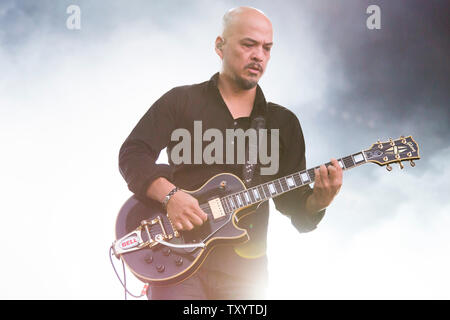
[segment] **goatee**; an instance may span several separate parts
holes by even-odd
[[[250,80],[242,78],[238,76],[235,80],[237,85],[242,89],[245,90],[249,90],[255,88],[258,83],[258,81],[256,80]]]

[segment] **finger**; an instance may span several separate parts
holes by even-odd
[[[340,168],[341,170],[341,167],[338,162],[335,158],[331,158],[331,162],[334,167],[339,170]]]
[[[332,158],[331,161],[331,162],[336,170],[337,177],[342,178],[342,172],[343,172],[342,168],[339,163],[336,159]]]
[[[196,214],[201,218],[203,222],[207,220],[208,216],[200,207],[201,206],[197,205],[196,210]]]
[[[193,211],[189,211],[185,213],[187,214],[189,220],[196,225],[201,225],[203,224],[203,220],[202,219],[198,214],[197,212]]]
[[[202,222],[207,220],[207,215],[201,208],[197,199],[194,198],[194,200],[191,205],[192,213],[196,215],[196,216],[200,218],[201,222],[202,224]]]
[[[337,175],[337,169],[332,165],[331,165],[327,167],[329,179],[330,181],[334,181],[336,179]]]
[[[332,164],[335,169],[335,172],[333,176],[333,183],[340,186],[342,183],[343,172],[342,167],[341,167],[336,159],[332,158],[331,161]]]
[[[178,222],[174,224],[176,229],[179,231],[183,230],[183,225],[179,222]]]
[[[320,171],[318,169],[314,169],[315,179],[314,187],[319,187],[323,184],[321,182]]]
[[[329,184],[328,171],[325,165],[321,165],[319,171],[320,171],[321,181],[324,188],[327,188]]]
[[[186,230],[191,230],[195,227],[193,225],[189,220],[185,219],[182,221],[183,227],[183,229]]]

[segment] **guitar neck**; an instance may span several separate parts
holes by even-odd
[[[312,183],[315,181],[315,175],[314,170],[319,168],[320,166],[301,171],[276,179],[236,193],[231,194],[221,198],[222,204],[227,211],[230,212],[243,207],[265,201],[290,191]],[[343,157],[337,160],[343,170],[347,170],[368,162],[366,157],[364,151],[363,151]],[[331,165],[331,161],[325,164],[326,168]]]

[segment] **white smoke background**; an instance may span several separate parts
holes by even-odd
[[[3,255],[0,271],[2,284],[1,299],[123,299],[123,290],[110,265],[108,249],[114,239],[115,218],[122,203],[131,195],[118,171],[117,159],[120,145],[149,106],[165,92],[175,86],[205,81],[221,67],[213,48],[214,40],[220,30],[220,18],[229,8],[244,4],[252,5],[265,11],[272,20],[275,31],[273,55],[261,84],[268,100],[282,104],[296,112],[302,124],[307,144],[307,160],[311,166],[367,148],[379,138],[385,139],[391,135],[410,134],[420,143],[423,158],[414,169],[406,165],[403,171],[396,166],[390,174],[383,168],[369,164],[345,173],[343,188],[316,231],[299,235],[284,216],[272,210],[269,231],[270,298],[301,299],[328,298],[448,298],[449,241],[448,194],[449,169],[445,166],[450,150],[444,138],[448,136],[448,125],[436,134],[436,124],[444,123],[448,101],[428,112],[429,117],[419,124],[415,118],[401,119],[376,127],[384,117],[369,104],[359,114],[345,104],[345,95],[334,105],[332,92],[359,92],[346,77],[345,68],[336,63],[339,59],[339,49],[324,46],[321,36],[334,13],[344,9],[329,1],[297,3],[293,1],[280,6],[267,2],[211,1],[136,1],[132,3],[117,1],[90,2],[86,1],[5,1],[0,4],[0,141],[3,150],[0,158],[3,213],[0,227]],[[66,9],[71,3],[81,7],[81,30],[68,30]],[[345,7],[364,22],[366,17],[364,5],[354,3]],[[129,290],[138,293],[143,285],[127,272]],[[122,277],[121,264],[115,259],[116,268]],[[321,9],[323,20],[314,19]],[[346,45],[359,40],[346,39]]]

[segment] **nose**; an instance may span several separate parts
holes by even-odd
[[[261,47],[263,46],[255,46],[254,50],[252,50],[252,52],[251,59],[256,62],[261,62],[263,61],[265,56],[264,53],[264,49]]]

